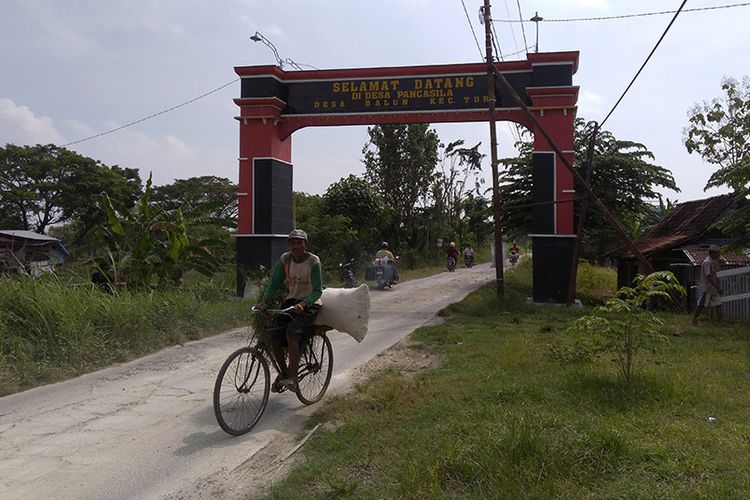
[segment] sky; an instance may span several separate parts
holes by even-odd
[[[281,58],[326,69],[479,62],[483,59],[469,23],[484,48],[484,26],[479,23],[480,0],[464,0],[468,18],[459,0],[0,0],[0,144],[57,144],[114,166],[137,168],[144,179],[151,173],[157,186],[193,176],[212,175],[238,180],[238,108],[233,102],[241,88],[233,67],[276,63],[271,49],[248,38],[258,30],[275,45]],[[671,200],[686,201],[723,193],[728,189],[703,189],[715,167],[688,153],[681,141],[692,105],[721,96],[722,76],[741,78],[750,73],[747,55],[750,6],[681,13],[643,72],[604,126],[618,138],[643,143],[655,156],[655,163],[670,169],[681,192],[662,191]],[[493,19],[530,19],[536,12],[548,21],[538,23],[539,52],[580,51],[580,65],[573,84],[580,86],[578,117],[600,121],[609,112],[671,20],[671,14],[613,20],[554,22],[549,20],[625,15],[678,9],[681,1],[651,0],[495,0],[492,4]],[[293,135],[294,190],[321,195],[330,184],[349,174],[363,174],[362,149],[367,139],[366,126],[305,128]],[[495,22],[500,48],[508,60],[525,59],[524,47],[533,47],[537,35],[535,23],[513,23]],[[485,178],[489,179],[489,129],[486,123],[433,125],[444,144],[462,138],[468,145],[483,143]],[[513,156],[514,126],[498,123],[499,157]],[[223,86],[205,97],[113,133],[74,144],[70,143],[125,125],[192,100]],[[742,3],[737,0],[690,0],[684,7],[690,9]]]

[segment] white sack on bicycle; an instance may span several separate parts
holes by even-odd
[[[362,342],[368,330],[370,303],[369,288],[365,283],[356,288],[324,288],[321,300],[323,304],[315,320],[315,325],[327,325],[338,331],[348,334],[358,342]]]

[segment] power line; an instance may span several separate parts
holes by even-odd
[[[466,7],[465,1],[461,0],[462,5],[469,25],[475,41],[481,59],[484,60],[484,55],[482,52],[480,44],[479,44],[477,36],[472,23]]]
[[[529,48],[528,46],[523,49],[518,50],[518,51],[506,54],[505,55],[506,58],[512,56],[524,53],[528,53],[530,50],[535,48],[534,46],[530,46]]]
[[[116,128],[65,144],[61,147],[66,147],[84,142],[96,138],[118,131],[153,118],[180,108],[221,90],[239,81],[239,77],[234,80],[194,98],[177,105],[150,115],[131,122]]]
[[[599,128],[603,128],[604,124],[608,119],[617,107],[631,87],[638,77],[668,32],[684,6],[687,0],[683,0],[677,11],[675,11],[674,16],[657,42],[639,69],[625,90],[612,108],[601,123]]]
[[[518,43],[515,34],[515,30],[514,30],[511,25],[511,32],[514,44],[515,49],[518,50]],[[507,14],[510,16],[510,11],[507,0],[504,0],[504,2]],[[492,25],[494,31],[494,22]]]
[[[492,32],[492,41],[496,51],[498,54],[500,60],[503,61],[505,57],[500,49],[499,43],[499,39],[495,30],[494,24],[490,25]]]
[[[592,21],[610,20],[651,16],[677,13],[678,11],[671,10],[667,11],[650,12],[631,14],[612,16],[595,17],[573,18],[562,18],[554,19],[544,18],[541,22],[569,22]],[[750,2],[744,2],[742,3],[685,9],[681,12],[688,12],[705,11],[750,6]],[[532,21],[528,20],[502,19],[492,19],[493,22],[504,23],[527,23]]]
[[[521,22],[521,27],[524,43],[524,47],[528,47],[527,38],[526,40],[525,30],[523,22]],[[519,16],[519,20],[523,21],[523,16],[521,12],[521,7],[520,0],[517,0],[517,4]]]

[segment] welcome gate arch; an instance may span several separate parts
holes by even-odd
[[[241,81],[241,95],[233,101],[239,108],[239,157],[238,224],[236,239],[239,295],[244,290],[243,271],[271,266],[286,249],[286,237],[293,227],[292,160],[292,133],[304,127],[409,123],[435,123],[489,121],[486,63],[301,71],[288,72],[276,66],[244,66],[234,68]],[[496,85],[496,119],[522,124],[534,133],[532,207],[533,301],[564,303],[567,298],[575,237],[573,218],[574,185],[572,176],[545,138],[505,91]],[[571,83],[579,61],[579,52],[528,53],[526,60],[495,63],[497,67],[530,108],[536,119],[572,164],[574,154],[574,122],[579,88]]]

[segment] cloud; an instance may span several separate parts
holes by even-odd
[[[154,184],[159,185],[170,183],[175,179],[182,179],[196,176],[213,175],[234,179],[236,175],[236,153],[203,147],[199,149],[194,148],[178,136],[171,134],[154,136],[132,128],[128,128],[109,135],[76,145],[72,148],[82,154],[99,160],[106,164],[138,169],[143,180],[152,172]],[[79,122],[73,122],[69,125],[76,130],[76,136],[83,137],[97,133],[91,127]],[[106,129],[117,128],[118,124],[110,122],[104,125]]]
[[[35,115],[28,107],[16,104],[12,99],[0,98],[0,137],[3,145],[9,143],[20,145],[32,145],[64,142],[64,138],[56,129],[51,118],[44,116],[40,117]]]
[[[578,103],[579,111],[578,116],[582,117],[588,120],[602,119],[604,111],[602,107],[604,100],[601,96],[589,90],[582,90],[579,95]]]
[[[610,7],[607,0],[575,0],[573,4],[577,7],[586,8],[596,8],[604,10],[609,10]]]

